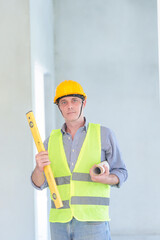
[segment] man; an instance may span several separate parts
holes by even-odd
[[[56,210],[52,197],[51,198],[50,222],[51,236],[51,240],[110,240],[109,217],[110,186],[115,186],[120,187],[127,178],[128,174],[120,153],[114,134],[111,130],[98,124],[87,123],[83,112],[86,105],[86,96],[80,84],[71,80],[65,80],[57,86],[54,102],[58,107],[61,112],[65,122],[61,129],[53,130],[50,136],[44,143],[46,151],[36,154],[36,166],[32,174],[32,181],[35,188],[42,189],[48,186],[44,174],[43,170],[45,166],[50,164],[57,183],[61,198],[63,202],[64,207]],[[108,161],[110,172],[104,164],[105,172],[99,175],[93,175],[93,166],[103,161]]]

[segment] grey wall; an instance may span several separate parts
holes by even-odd
[[[34,240],[34,211],[33,190],[30,184],[30,173],[32,169],[32,145],[31,136],[28,127],[25,114],[31,106],[31,82],[30,59],[30,38],[29,15],[29,5],[28,1],[13,0],[9,2],[4,0],[1,0],[0,5],[0,100],[0,115],[1,119],[0,130],[0,145],[1,159],[0,170],[1,168],[0,180],[1,184],[0,189],[0,239],[7,240],[11,239],[22,240]]]
[[[158,76],[158,53],[157,30],[157,6],[156,0],[140,0],[132,1],[124,0],[120,1],[104,0],[99,1],[93,0],[88,1],[68,0],[55,0],[55,71],[57,84],[64,79],[71,79],[79,81],[83,86],[88,96],[86,110],[87,120],[100,123],[113,129],[116,135],[125,161],[129,172],[129,178],[126,184],[120,189],[112,189],[110,215],[111,213],[111,231],[114,236],[119,235],[128,235],[135,240],[135,236],[147,235],[153,240],[160,234],[159,223],[160,225],[160,208],[159,206],[160,196],[157,184],[159,180],[160,132],[160,127],[159,122],[160,118]],[[60,114],[57,113],[57,127],[61,126],[62,122]]]

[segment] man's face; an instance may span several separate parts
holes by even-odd
[[[81,109],[82,101],[83,100],[77,97],[73,97],[71,96],[69,97],[62,97],[64,98],[60,99],[59,104],[58,104],[63,116],[66,122],[67,121],[76,121],[79,117]],[[84,101],[83,104],[81,117],[83,117],[83,108],[85,107],[86,103],[86,101]]]

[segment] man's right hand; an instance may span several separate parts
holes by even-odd
[[[41,172],[45,171],[44,170],[44,167],[48,165],[50,165],[51,162],[50,162],[48,154],[48,151],[41,151],[43,152],[38,152],[40,153],[36,154],[35,158],[36,162],[36,169],[40,171]]]
[[[51,163],[48,156],[48,151],[44,151],[37,153],[35,157],[36,161],[36,166],[32,174],[32,180],[34,184],[38,187],[41,187],[45,180],[44,173],[44,167],[50,164]]]

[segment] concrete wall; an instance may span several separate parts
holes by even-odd
[[[30,173],[32,169],[32,142],[25,114],[31,106],[31,98],[32,94],[31,89],[30,51],[30,37],[29,6],[29,2],[27,1],[14,0],[10,1],[1,0],[0,5],[0,27],[1,31],[0,44],[0,108],[1,120],[0,129],[1,167],[0,182],[1,180],[0,193],[0,239],[7,240],[11,239],[18,240],[34,240],[34,211],[33,190],[30,183]]]
[[[54,0],[55,8],[55,58],[56,80],[57,84],[64,79],[71,79],[79,81],[84,87],[84,89],[88,96],[86,110],[87,120],[100,123],[113,129],[117,137],[125,161],[129,172],[129,177],[128,181],[120,190],[116,189],[112,189],[111,200],[111,232],[115,239],[120,239],[116,235],[125,235],[128,240],[139,236],[146,235],[147,239],[156,239],[156,236],[160,235],[160,206],[159,208],[160,194],[158,189],[160,163],[159,162],[160,150],[159,146],[160,142],[160,127],[159,123],[160,119],[158,74],[158,53],[157,30],[157,5],[156,0],[140,0],[132,1],[124,0],[120,1],[104,0],[99,1],[95,0],[86,1],[84,0]],[[62,122],[60,114],[57,113],[57,127],[61,126]]]

